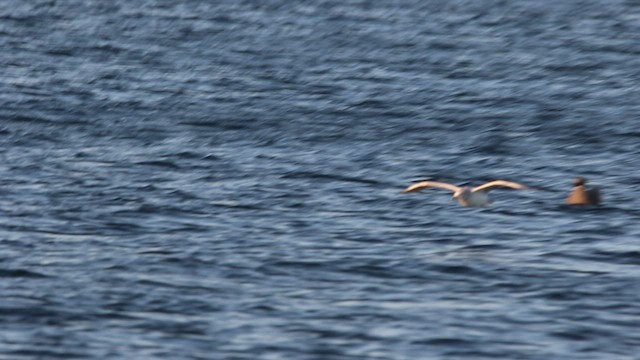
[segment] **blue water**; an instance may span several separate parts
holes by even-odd
[[[599,359],[640,359],[640,171],[640,2],[633,0],[554,1],[386,0],[144,1],[4,0],[0,10],[0,359]],[[422,178],[473,185],[494,179],[516,180],[546,191],[495,191],[493,205],[486,209],[462,208],[442,189],[403,195],[401,189]],[[561,205],[575,176],[583,176],[603,188],[604,204],[599,208],[574,209]]]

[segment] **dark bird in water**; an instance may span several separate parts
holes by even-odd
[[[595,187],[589,187],[586,183],[586,179],[579,177],[573,181],[573,188],[570,194],[565,200],[565,204],[576,205],[600,205],[602,197],[599,188]]]

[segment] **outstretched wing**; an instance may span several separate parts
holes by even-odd
[[[497,181],[492,181],[476,187],[472,189],[473,192],[480,191],[488,191],[494,188],[499,187],[506,187],[516,189],[529,189],[529,187],[518,183],[502,180],[495,180]]]
[[[411,192],[420,190],[424,188],[430,187],[443,188],[455,192],[460,188],[452,184],[440,182],[430,181],[423,181],[413,184],[402,191],[405,192]]]

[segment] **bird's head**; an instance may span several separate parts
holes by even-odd
[[[457,190],[456,190],[452,196],[452,201],[456,200],[460,198],[465,198],[466,194],[469,192],[469,188],[465,186],[465,187],[460,188]]]
[[[584,186],[586,182],[586,180],[585,179],[581,177],[578,177],[574,179],[573,184],[574,187],[580,186]]]

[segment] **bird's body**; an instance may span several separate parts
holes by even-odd
[[[461,205],[471,207],[486,207],[490,205],[491,201],[485,191],[474,191],[467,187],[463,187],[458,195],[454,194],[454,198],[458,200]]]
[[[431,187],[441,188],[449,190],[454,193],[452,199],[457,199],[461,205],[469,207],[486,207],[490,205],[491,201],[488,196],[487,192],[497,187],[505,187],[515,189],[528,189],[527,186],[513,182],[501,180],[495,180],[473,188],[466,187],[459,187],[455,185],[447,183],[432,181],[424,181],[416,183],[406,188],[403,192],[411,192],[420,190],[424,188]]]
[[[597,187],[591,187],[587,186],[585,178],[576,178],[573,183],[573,188],[569,196],[565,199],[565,203],[571,205],[600,205],[602,197],[600,191]]]

